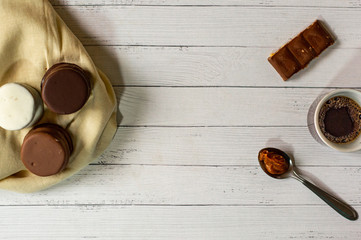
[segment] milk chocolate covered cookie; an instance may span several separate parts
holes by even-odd
[[[42,80],[41,87],[41,94],[44,102],[50,110],[58,114],[70,114],[76,112],[82,108],[87,101],[89,97],[91,89],[90,85],[90,81],[85,72],[82,68],[74,64],[66,63],[58,63],[53,66],[47,71]]]
[[[67,165],[69,161],[69,158],[73,150],[73,146],[71,138],[67,131],[58,125],[52,124],[42,124],[32,129],[25,137],[21,149],[21,159],[26,168],[31,172],[39,176],[49,176],[54,175],[62,171]]]

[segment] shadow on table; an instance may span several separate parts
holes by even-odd
[[[340,87],[345,88],[361,89],[361,49],[355,49],[354,56],[347,63],[346,61],[344,67],[330,83],[326,89],[322,89],[319,95],[310,106],[307,117],[307,125],[310,133],[317,143],[321,144],[325,148],[329,147],[321,140],[316,131],[314,122],[315,112],[317,105],[322,98],[331,91],[335,88],[341,88],[338,86],[347,86],[344,81],[349,81],[351,87]],[[313,174],[301,169],[297,168],[302,175],[312,182],[317,186],[342,200],[342,197],[337,194]],[[361,151],[358,151],[350,154],[360,155]],[[337,151],[330,148],[328,149],[331,151]],[[341,80],[343,84],[339,84]]]
[[[328,147],[323,142],[318,135],[316,131],[314,122],[315,112],[317,105],[322,98],[327,94],[335,89],[340,88],[344,88],[361,89],[361,49],[355,49],[354,56],[347,62],[345,62],[345,67],[338,74],[329,84],[329,85],[326,89],[322,89],[320,93],[311,105],[308,112],[307,119],[307,124],[309,131],[311,135],[315,140],[315,141],[319,143],[325,147]],[[345,86],[345,81],[350,81],[350,87],[338,87],[341,86]],[[358,151],[352,154],[361,154],[361,151]],[[339,84],[341,80],[343,84]]]
[[[292,155],[294,151],[294,150],[293,146],[289,143],[284,141],[280,138],[272,138],[267,141],[266,146],[270,147],[274,147],[279,149],[287,153]]]
[[[108,46],[104,44],[104,38],[100,39],[92,35],[90,30],[93,26],[86,25],[82,26],[83,21],[79,18],[83,15],[78,16],[73,14],[73,12],[69,10],[72,6],[63,7],[65,6],[60,7],[54,6],[55,10],[65,23],[79,40],[81,41],[91,57],[97,67],[106,74],[105,75],[110,79],[115,91],[118,103],[118,107],[121,99],[123,95],[125,89],[124,84],[121,68],[121,64],[115,51],[115,47]],[[117,120],[118,126],[123,119],[123,117],[118,110]],[[97,15],[98,22],[102,22],[101,15]],[[112,25],[107,25],[107,30],[112,30]],[[88,47],[86,41],[90,39],[90,43]],[[102,56],[97,58],[96,56]],[[100,53],[102,54],[95,54]]]
[[[120,111],[120,108],[123,96],[126,89],[121,69],[121,64],[115,51],[115,47],[106,46],[102,45],[102,42],[96,40],[92,35],[87,28],[93,27],[91,26],[81,26],[81,21],[75,16],[72,13],[67,7],[60,7],[62,8],[55,7],[55,9],[75,35],[78,36],[81,41],[85,39],[91,39],[91,46],[85,46],[96,66],[105,66],[104,69],[100,68],[110,79],[114,88],[117,100],[117,122],[118,126],[124,121],[124,117]],[[121,138],[117,137],[119,134],[119,127],[118,129],[118,134],[115,135],[116,141],[113,141],[105,152],[98,159],[93,165],[119,164],[121,160],[122,156],[120,153],[113,153],[119,150],[124,144],[132,133],[131,128],[121,132]],[[126,117],[126,122],[135,122],[139,113],[142,108],[139,104],[132,104],[131,115]],[[97,53],[101,52],[101,58],[96,59],[91,55],[96,51]],[[143,99],[145,94],[144,91],[141,91]],[[102,15],[98,15],[100,23]],[[79,23],[75,27],[70,24]],[[112,28],[112,26],[107,25],[108,30]],[[72,182],[65,181],[69,184],[72,184]],[[115,156],[116,157],[110,157],[108,156]],[[137,95],[132,97],[138,97]]]

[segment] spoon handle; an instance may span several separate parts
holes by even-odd
[[[357,213],[352,207],[340,200],[326,192],[316,186],[298,175],[297,178],[300,181],[308,188],[318,196],[341,215],[350,220],[355,220],[359,217]]]

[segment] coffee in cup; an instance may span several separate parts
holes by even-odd
[[[322,106],[319,113],[319,125],[322,132],[329,141],[336,143],[347,143],[352,141],[360,134],[361,122],[361,108],[355,101],[350,98],[343,96],[336,96],[327,100]]]

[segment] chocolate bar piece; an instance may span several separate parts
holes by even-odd
[[[267,59],[285,81],[300,70],[304,68],[308,65],[310,61],[316,57],[328,47],[334,43],[334,40],[330,33],[327,31],[319,20],[316,20],[313,24],[299,34]]]

